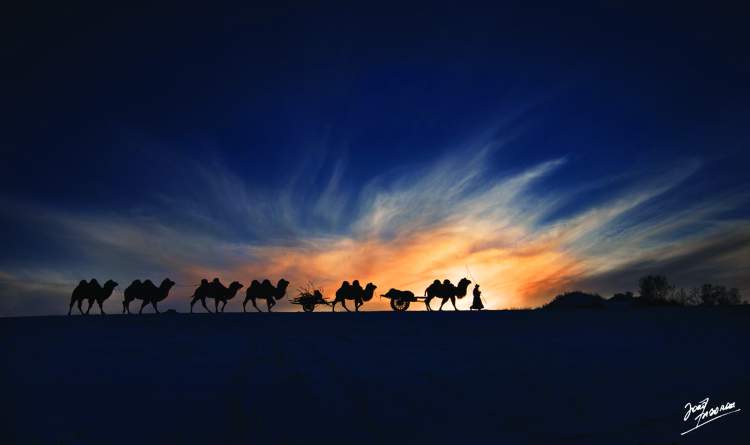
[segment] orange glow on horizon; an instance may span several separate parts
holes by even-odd
[[[410,290],[420,296],[433,280],[447,278],[456,284],[463,276],[473,280],[467,295],[458,305],[461,310],[469,307],[474,282],[479,283],[487,309],[534,307],[547,301],[557,292],[563,289],[571,276],[580,270],[580,262],[565,252],[558,242],[547,240],[526,240],[522,243],[512,241],[523,237],[520,229],[508,230],[496,233],[486,228],[470,227],[466,223],[436,227],[426,231],[400,235],[389,240],[340,238],[310,240],[299,246],[250,247],[252,256],[258,260],[239,265],[230,271],[194,269],[187,272],[193,278],[221,276],[245,282],[267,277],[273,280],[283,277],[291,281],[289,295],[293,297],[299,287],[311,282],[322,289],[325,296],[330,299],[343,280],[359,279],[362,284],[373,281],[378,287],[374,299],[366,304],[365,309],[388,309],[388,300],[376,297],[392,288]],[[423,309],[421,303],[413,306],[415,310]]]

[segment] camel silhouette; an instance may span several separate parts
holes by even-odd
[[[426,297],[424,301],[428,311],[432,311],[429,303],[433,297],[438,296],[442,291],[442,284],[439,279],[435,279],[431,285],[426,288],[424,295]]]
[[[283,278],[278,281],[276,288],[271,284],[270,280],[266,279],[261,283],[256,280],[252,281],[250,286],[246,291],[246,296],[243,302],[243,312],[246,312],[246,305],[248,301],[251,301],[253,306],[258,312],[262,312],[258,307],[256,303],[256,299],[265,299],[267,304],[267,311],[271,312],[273,306],[277,305],[276,301],[281,299],[285,296],[289,282]]]
[[[108,280],[103,287],[98,282],[95,278],[88,282],[82,279],[72,292],[68,315],[71,315],[72,308],[76,303],[80,313],[83,315],[88,315],[95,300],[99,304],[101,314],[105,314],[102,304],[106,299],[110,297],[114,289],[119,284],[112,280]],[[88,300],[88,307],[84,314],[82,308],[82,304],[84,300]]]
[[[99,286],[95,279],[91,281],[93,282],[89,284],[89,292],[88,301],[89,305],[87,309],[86,314],[88,315],[94,300],[99,305],[101,315],[106,315],[103,309],[103,302],[107,300],[112,294],[114,290],[118,285],[118,283],[112,280],[108,280],[103,286]]]
[[[449,299],[457,312],[459,310],[456,306],[455,302],[456,298],[460,299],[467,295],[468,285],[472,282],[466,278],[462,278],[457,286],[452,284],[447,278],[441,283],[436,279],[425,291],[425,302],[427,309],[431,311],[430,302],[435,297],[441,298],[442,300],[439,310],[442,311],[443,306]]]
[[[152,305],[156,313],[160,313],[158,309],[158,302],[166,299],[175,282],[166,277],[162,282],[159,287],[155,286],[152,281],[147,279],[143,282],[136,280],[124,291],[123,312],[130,314],[129,305],[134,299],[143,300],[139,312],[140,315],[147,304]]]
[[[224,312],[227,302],[235,296],[239,289],[240,289],[244,286],[240,283],[234,280],[227,288],[220,282],[218,278],[215,278],[209,285],[207,297],[209,298],[213,298],[215,303],[215,313]],[[219,302],[223,302],[221,309],[219,309]]]
[[[72,292],[68,315],[71,315],[72,308],[77,302],[77,306],[81,315],[85,312],[82,309],[82,302],[86,299],[88,299],[89,289],[89,283],[85,280],[81,280]],[[97,280],[93,279],[92,278],[92,282]]]
[[[358,280],[354,280],[351,284],[347,281],[344,281],[341,286],[336,292],[335,298],[331,305],[334,312],[336,303],[340,302],[347,312],[351,312],[344,302],[347,300],[353,300],[355,305],[355,311],[358,312],[360,307],[366,302],[372,299],[374,292],[374,290],[378,287],[372,283],[368,283],[364,289],[361,286]]]
[[[210,309],[207,306],[205,301],[210,291],[210,285],[207,279],[201,279],[201,283],[196,289],[191,297],[190,308],[190,313],[193,313],[193,308],[195,303],[200,300],[203,306],[207,312],[211,313]]]

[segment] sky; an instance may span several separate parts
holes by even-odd
[[[750,291],[750,137],[750,53],[746,11],[718,5],[636,6],[630,2],[604,1],[570,5],[530,2],[332,2],[248,3],[239,10],[214,2],[208,7],[58,5],[43,9],[22,6],[4,17],[0,195],[0,316],[65,313],[72,288],[80,279],[116,280],[121,291],[133,280],[172,278],[178,284],[161,307],[185,310],[194,286],[204,277],[248,283],[253,279],[289,279],[291,296],[310,282],[330,296],[344,279],[376,283],[378,295],[393,287],[421,293],[434,278],[479,282],[488,308],[537,307],[561,292],[579,289],[604,295],[636,289],[639,276],[660,273],[685,289],[707,282]],[[118,313],[122,296],[116,292],[104,308]],[[388,301],[375,297],[364,309],[385,309]],[[299,310],[284,301],[280,310]]]

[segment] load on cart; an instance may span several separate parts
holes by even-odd
[[[301,305],[304,312],[313,312],[317,305],[325,305],[330,306],[331,303],[325,299],[320,289],[315,289],[311,284],[307,287],[299,289],[299,295],[289,301],[293,304]]]
[[[390,305],[393,310],[399,312],[407,310],[411,302],[425,301],[425,297],[418,297],[412,292],[408,290],[404,291],[392,288],[380,297],[390,299]]]

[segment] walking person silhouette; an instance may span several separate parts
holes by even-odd
[[[470,310],[481,310],[485,307],[484,306],[481,299],[481,292],[479,289],[479,285],[475,283],[475,286],[473,290],[473,301]]]

